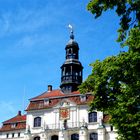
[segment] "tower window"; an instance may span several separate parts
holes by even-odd
[[[89,115],[89,122],[97,122],[97,112],[90,112]]]
[[[41,125],[41,117],[38,117],[34,118],[34,127],[40,127]]]
[[[70,48],[68,53],[71,54],[72,52],[72,50]]]

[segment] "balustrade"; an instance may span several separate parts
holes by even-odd
[[[67,76],[62,76],[61,80],[63,84],[64,83],[75,82],[80,83],[82,81],[81,76],[75,75],[65,75]]]

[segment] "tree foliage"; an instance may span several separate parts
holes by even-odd
[[[109,114],[112,118],[110,123],[116,127],[118,131],[119,136],[121,140],[133,140],[140,139],[140,31],[136,28],[130,32],[130,35],[126,43],[129,47],[129,51],[127,52],[123,52],[119,54],[116,56],[109,57],[101,61],[98,60],[94,63],[90,65],[93,67],[92,73],[80,87],[80,91],[83,93],[88,92],[92,92],[95,97],[94,101],[91,104],[91,110],[95,109],[100,110]]]
[[[102,12],[111,9],[115,8],[117,14],[120,18],[120,27],[119,31],[120,35],[118,41],[123,42],[123,46],[128,46],[128,52],[122,52],[115,56],[108,57],[102,61],[98,60],[90,65],[93,67],[91,75],[90,74],[84,83],[80,87],[81,93],[92,92],[95,97],[93,102],[90,104],[91,110],[95,109],[105,112],[111,116],[110,123],[117,128],[118,136],[118,140],[133,140],[140,139],[140,0],[91,0],[88,5],[88,10],[95,14],[95,18],[101,16]]]
[[[101,16],[102,12],[107,10],[110,9],[115,9],[116,13],[120,18],[120,28],[118,30],[119,34],[118,41],[121,42],[126,39],[129,30],[134,27],[139,27],[140,25],[140,0],[91,0],[88,5],[87,8],[91,13],[95,15],[95,18],[99,18],[97,17]]]

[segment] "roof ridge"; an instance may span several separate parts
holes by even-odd
[[[22,118],[22,117],[26,117],[26,114],[22,115],[16,115],[16,116],[9,119],[3,122],[3,124],[5,124],[14,122],[16,121],[12,121],[12,120],[17,118],[18,117]],[[15,122],[19,122],[20,122],[24,120],[24,119],[21,120],[21,119]],[[25,120],[26,120],[27,119],[25,119]]]
[[[44,91],[43,93],[39,95],[29,99],[30,101],[35,99],[36,98],[37,98],[45,94],[48,94],[54,91],[62,91],[59,89],[54,89],[54,90],[47,92],[49,91]]]

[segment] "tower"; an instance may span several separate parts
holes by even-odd
[[[61,83],[60,87],[63,92],[65,93],[69,93],[77,90],[79,85],[82,83],[82,73],[83,67],[80,61],[79,60],[79,48],[78,43],[74,40],[74,36],[72,27],[70,24],[71,31],[70,35],[70,39],[65,48],[66,52],[66,59],[64,63],[61,67]]]

